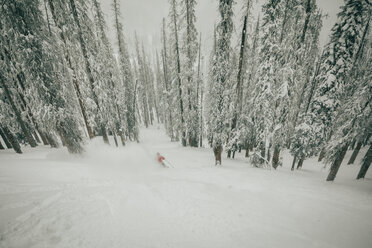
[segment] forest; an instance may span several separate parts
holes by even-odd
[[[345,0],[339,11],[337,21],[329,34],[329,41],[323,48],[319,44],[319,35],[324,17],[315,0],[268,0],[262,6],[261,14],[257,17],[252,15],[254,0],[244,0],[244,10],[239,23],[233,22],[235,0],[218,0],[219,17],[214,28],[214,41],[209,54],[202,54],[201,34],[196,27],[196,0],[168,0],[169,13],[158,26],[162,45],[154,52],[135,36],[135,50],[129,49],[119,0],[111,0],[114,23],[107,23],[99,0],[0,0],[0,149],[12,149],[21,155],[24,147],[48,145],[53,148],[64,147],[72,154],[84,153],[86,143],[98,135],[108,146],[123,146],[132,142],[140,142],[139,129],[161,122],[170,140],[191,147],[208,147],[215,158],[214,165],[221,165],[223,159],[234,159],[235,153],[245,151],[245,157],[255,168],[275,168],[282,165],[282,154],[285,149],[293,156],[291,170],[300,169],[306,159],[316,156],[331,166],[326,181],[333,181],[348,150],[354,150],[347,164],[353,164],[360,150],[367,148],[356,179],[364,178],[372,161],[372,56],[371,27],[372,3],[368,0]],[[108,25],[115,29],[115,43],[109,40],[107,30]],[[237,40],[239,44],[235,46],[232,40]]]

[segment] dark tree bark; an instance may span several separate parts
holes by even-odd
[[[324,146],[319,154],[318,161],[319,162],[321,162],[323,159],[325,155],[325,150]]]
[[[219,164],[220,165],[221,165],[221,161],[222,147],[220,144],[219,146],[215,147],[213,151],[214,151],[215,159],[215,165]]]
[[[33,131],[32,133],[34,138],[37,143],[41,143],[41,141],[37,133],[35,132],[37,131]]]
[[[0,140],[0,150],[4,150],[5,149]]]
[[[163,68],[164,84],[167,95],[167,104],[169,117],[168,118],[169,122],[170,130],[171,141],[174,141],[174,139],[173,120],[171,111],[169,111],[171,104],[171,97],[169,93],[170,91],[168,75],[168,65],[167,44],[166,31],[165,18],[163,18],[162,35],[163,33],[163,43],[162,60]]]
[[[116,133],[113,131],[112,133],[114,138],[115,146],[118,147],[118,143]]]
[[[305,158],[305,156],[301,156],[300,160],[299,161],[296,169],[298,170],[298,169],[302,168],[303,163]]]
[[[349,148],[349,149],[354,150],[355,149],[356,139],[354,139],[351,144]]]
[[[62,143],[62,145],[66,147],[65,139],[62,133],[60,128],[58,128],[57,131]]]
[[[272,160],[272,165],[275,170],[278,167],[279,163],[279,158],[280,150],[279,146],[276,145],[274,148],[274,152]]]
[[[368,150],[366,154],[363,159],[362,165],[359,172],[357,176],[357,179],[364,178],[367,172],[372,161],[372,145],[371,145]]]
[[[21,128],[22,131],[31,147],[35,147],[38,145],[37,144],[31,133],[27,127],[26,124],[22,118],[20,111],[19,111],[14,102],[10,92],[7,86],[4,82],[2,76],[1,78],[1,84],[4,91],[6,97],[13,110],[16,117],[16,119]]]
[[[246,148],[245,157],[249,157],[249,143]]]
[[[332,164],[329,174],[326,180],[329,181],[333,181],[335,178],[346,153],[348,146],[348,144],[345,144],[337,153],[337,155],[333,163]]]
[[[359,141],[358,140],[357,145],[354,150],[348,162],[348,164],[353,164],[359,152],[361,147],[362,147],[362,143],[363,142]]]
[[[76,71],[72,64],[72,60],[68,50],[67,40],[66,40],[63,27],[59,20],[58,20],[56,12],[54,7],[54,3],[52,0],[48,0],[49,6],[51,11],[52,17],[56,26],[59,27],[61,40],[63,41],[65,48],[64,55],[70,69],[73,73],[72,77],[72,81],[78,101],[79,105],[89,137],[90,139],[94,138],[94,134],[93,129],[90,125],[88,120],[88,116],[86,110],[86,108],[83,102],[83,97],[80,88],[80,86],[77,80]]]
[[[59,145],[54,135],[52,134],[48,134],[47,133],[46,138],[48,141],[48,142],[52,148],[58,148],[59,146]]]
[[[109,142],[108,135],[106,129],[102,124],[101,127],[101,131],[103,138],[105,144],[110,144]]]
[[[293,159],[292,166],[291,167],[291,171],[295,170],[294,169],[297,157],[297,155],[295,155]]]
[[[97,94],[95,92],[95,88],[94,84],[95,84],[93,76],[90,61],[89,63],[88,53],[85,41],[83,37],[82,29],[80,23],[77,10],[75,3],[75,0],[70,0],[70,4],[74,21],[77,27],[78,31],[78,38],[81,49],[84,59],[85,63],[85,67],[89,82],[90,82],[90,86],[92,93],[93,99],[95,103],[97,106],[98,111],[101,111],[100,105],[99,103]],[[107,132],[104,123],[103,124],[101,120],[100,126],[104,142],[109,145],[109,142],[107,136]]]
[[[241,42],[239,59],[238,70],[237,78],[236,91],[237,98],[236,99],[233,117],[231,125],[231,131],[235,130],[237,126],[238,119],[240,115],[242,109],[243,93],[242,83],[243,73],[243,69],[245,54],[246,32],[247,34],[247,22],[249,9],[250,7],[248,2],[246,14],[244,17],[243,26],[241,37]],[[232,150],[228,150],[227,155],[228,159],[229,157],[230,159]]]
[[[7,148],[10,149],[12,148],[12,146],[8,139],[7,138],[7,137],[3,131],[1,127],[0,128],[0,135],[2,138]]]
[[[181,79],[180,75],[181,73],[180,54],[179,50],[178,31],[177,20],[176,15],[173,15],[173,20],[174,29],[176,54],[177,62],[177,73],[178,85],[178,89],[180,105],[181,123],[182,141],[182,145],[186,147],[186,133],[184,129],[184,110],[182,96],[182,92]],[[172,1],[172,7],[175,14],[176,12],[176,4],[175,0]]]
[[[2,127],[4,133],[8,140],[11,144],[13,149],[14,149],[15,152],[20,154],[22,153],[20,145],[14,134],[6,127]]]
[[[46,136],[47,136],[47,134],[40,130],[35,126],[37,129],[40,137],[44,145],[50,145],[50,144]]]

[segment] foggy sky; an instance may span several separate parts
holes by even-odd
[[[133,51],[134,41],[134,32],[137,32],[139,39],[143,41],[148,52],[154,53],[156,49],[160,49],[160,30],[163,17],[167,17],[169,8],[168,0],[119,0],[122,14],[122,21],[124,30],[124,34],[131,51]],[[197,0],[196,15],[197,21],[196,25],[199,32],[202,32],[202,46],[204,55],[208,55],[212,44],[213,36],[213,28],[215,23],[218,22],[218,0]],[[317,0],[317,4],[324,13],[328,13],[329,16],[323,20],[323,27],[320,36],[320,45],[323,47],[328,40],[330,30],[336,21],[339,8],[343,3],[343,0]],[[111,6],[112,0],[101,0],[102,8],[106,18],[110,38],[116,51],[117,48],[115,38],[115,33],[113,27],[113,12]],[[232,45],[236,47],[241,27],[243,11],[241,7],[244,0],[237,0],[234,9],[234,18],[235,32],[233,36],[236,40]],[[266,2],[265,0],[253,0],[254,4],[253,15],[256,17],[260,12],[262,4]]]

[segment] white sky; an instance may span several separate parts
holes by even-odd
[[[163,17],[167,17],[169,8],[168,0],[119,0],[121,5],[122,19],[126,39],[129,44],[131,52],[133,51],[134,33],[136,31],[140,39],[144,42],[146,49],[150,52],[154,52],[155,49],[160,47],[160,30]],[[202,44],[204,55],[209,51],[212,44],[214,23],[218,22],[218,0],[198,0],[196,9],[197,27],[198,31],[202,33]],[[343,4],[344,0],[317,0],[318,6],[326,13],[330,16],[323,20],[323,28],[320,37],[320,45],[323,46],[328,40],[329,31],[337,20],[337,14],[339,11],[339,7]],[[100,0],[105,14],[109,32],[110,40],[113,41],[116,50],[116,45],[114,37],[115,33],[113,29],[113,13],[111,9],[111,4],[112,0]],[[241,9],[242,3],[246,0],[235,0],[236,4],[234,7],[235,22],[234,24],[236,29],[234,37],[238,38],[240,32],[242,11]],[[267,0],[254,0],[255,6],[253,13],[256,15],[260,12],[261,6]]]

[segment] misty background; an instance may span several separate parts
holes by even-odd
[[[145,48],[152,56],[156,50],[160,48],[160,30],[163,17],[168,18],[169,6],[168,0],[120,0],[120,3],[124,33],[131,53],[134,51],[134,34],[136,31],[140,41],[144,42]],[[196,8],[196,24],[198,31],[202,33],[202,48],[204,56],[208,56],[212,45],[213,37],[213,28],[219,17],[217,0],[198,0]],[[344,0],[317,0],[317,5],[324,11],[323,25],[319,41],[322,48],[328,41],[328,36],[332,27],[336,22],[339,9]],[[116,51],[117,45],[115,42],[115,35],[113,21],[112,0],[100,0],[107,24],[109,37]],[[240,37],[243,12],[242,6],[246,0],[236,0],[234,8],[234,25],[233,46],[239,46],[238,40]],[[250,25],[254,24],[257,18],[261,13],[261,7],[267,0],[256,0],[254,4],[250,21]]]

